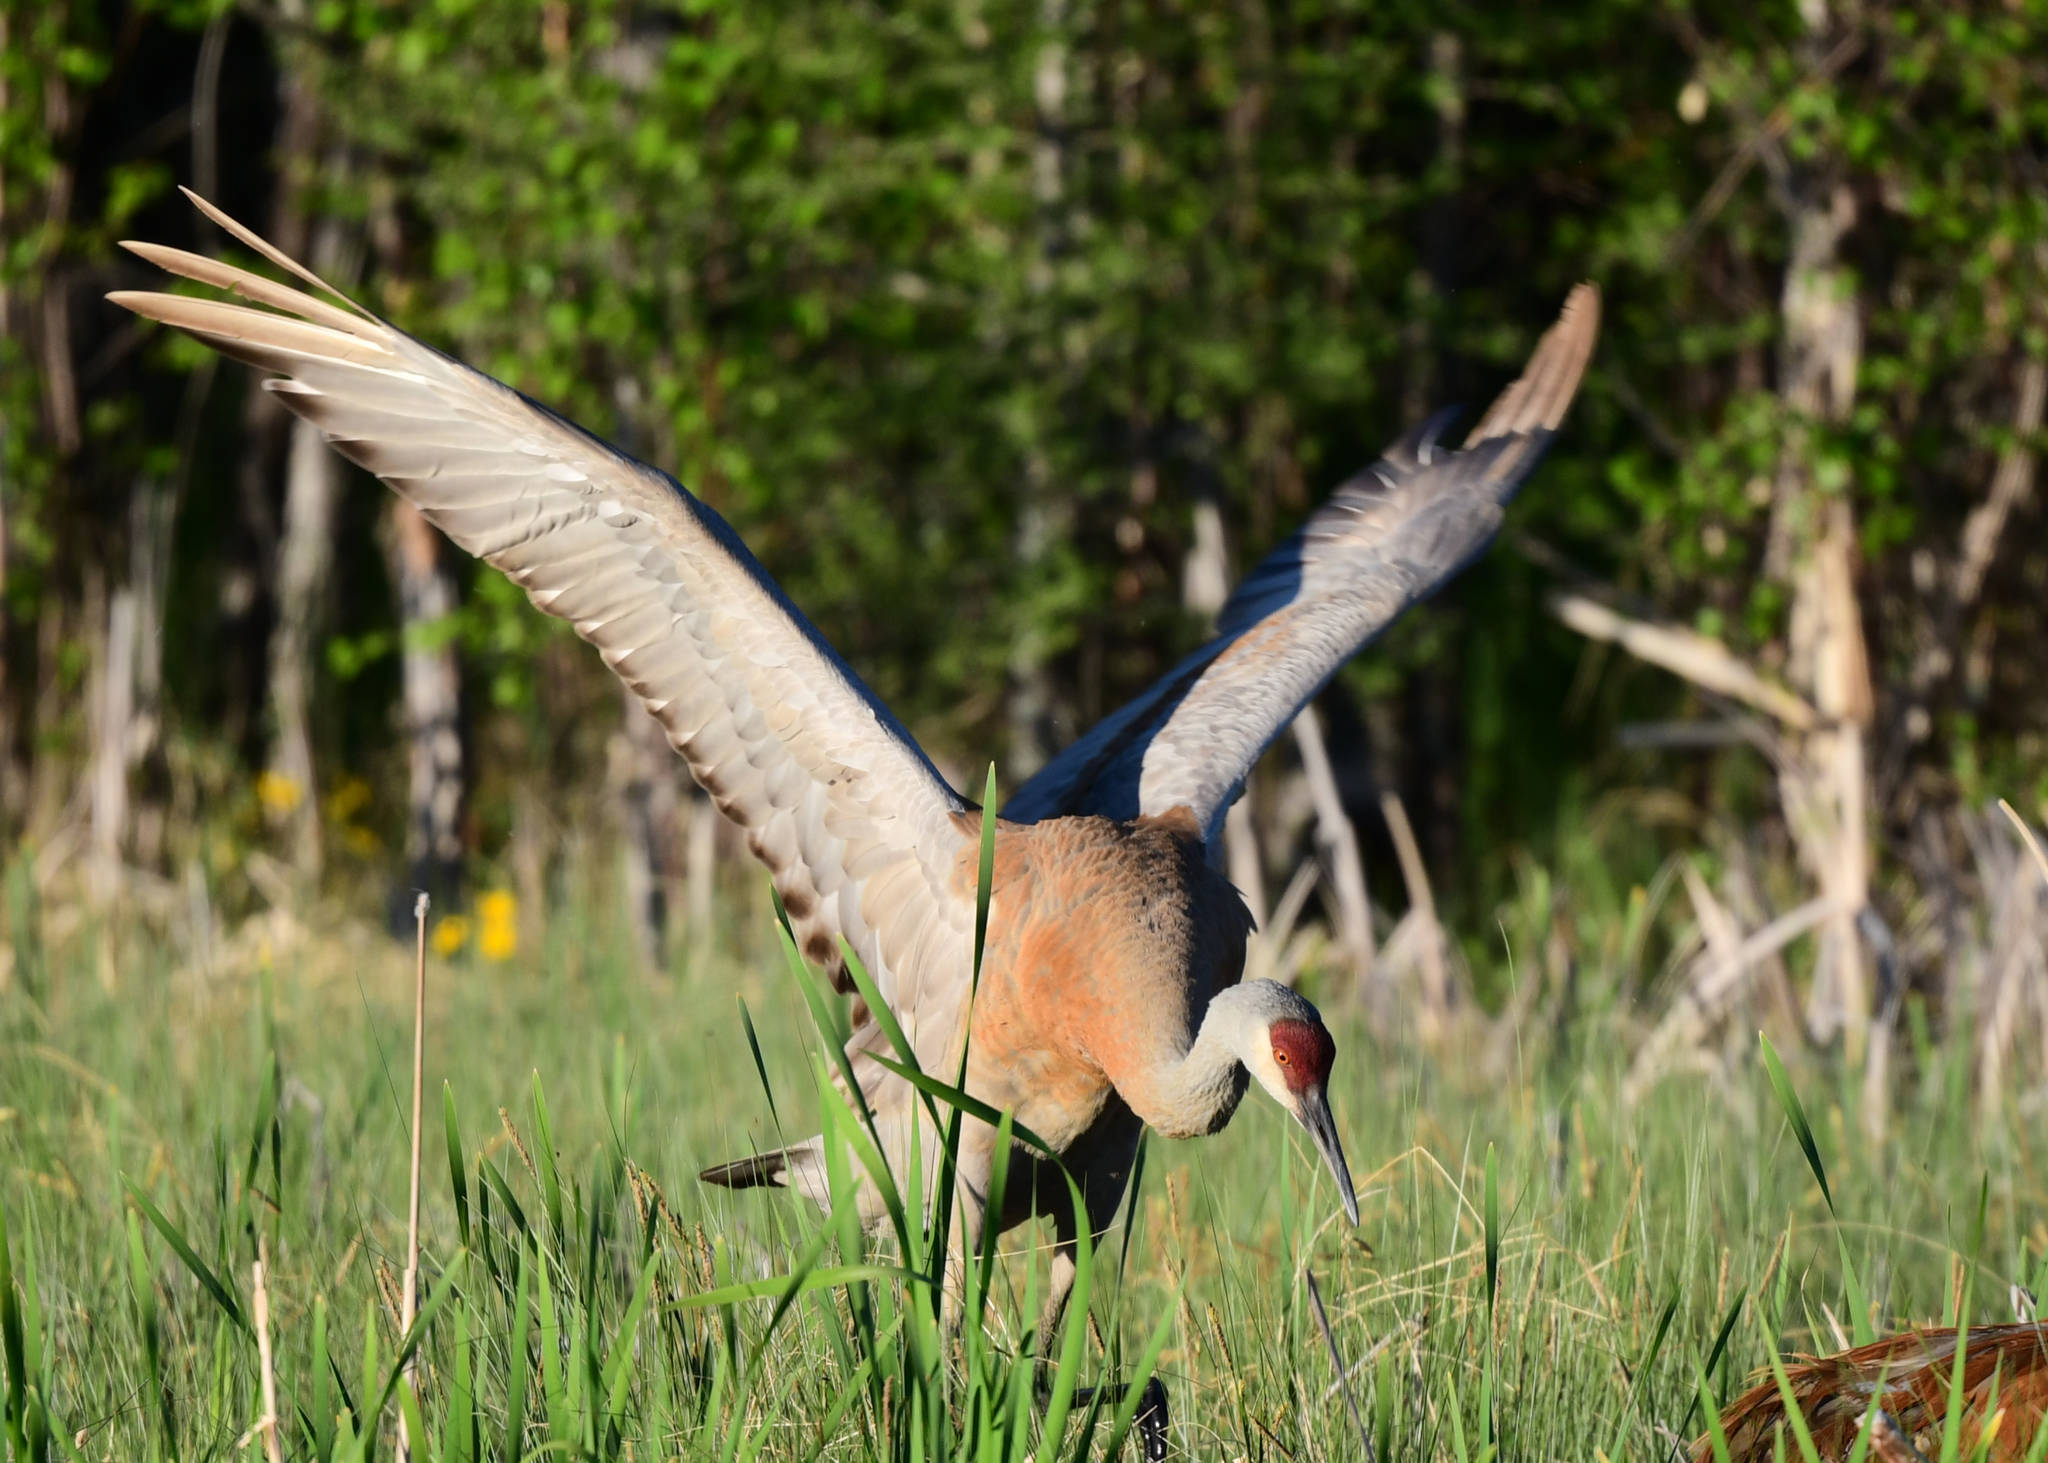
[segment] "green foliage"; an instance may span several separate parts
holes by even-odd
[[[1544,849],[1607,790],[1686,774],[1612,749],[1624,724],[1696,715],[1697,699],[1659,672],[1602,668],[1539,609],[1560,560],[1780,673],[1795,598],[1767,554],[1781,477],[1854,506],[1885,796],[1955,801],[2048,788],[2047,694],[2026,653],[2044,631],[2038,509],[2014,512],[1976,606],[1952,613],[1940,591],[2001,452],[2040,444],[2015,424],[2015,372],[2048,354],[2048,44],[2044,0],[1831,6],[1822,36],[1797,11],[1688,0],[1452,10],[1406,0],[1230,6],[710,3],[594,5],[317,0],[297,21],[270,7],[173,0],[104,7],[0,3],[0,517],[6,748],[45,796],[0,787],[11,829],[76,784],[110,592],[130,582],[149,513],[169,516],[157,739],[133,789],[178,835],[135,858],[171,873],[196,863],[253,907],[245,866],[267,839],[246,784],[268,753],[265,692],[282,454],[243,406],[248,380],[185,342],[132,333],[96,295],[143,277],[114,247],[125,232],[218,249],[168,193],[201,169],[199,80],[216,74],[220,190],[243,217],[342,220],[341,277],[388,315],[667,468],[730,518],[795,600],[944,759],[1033,754],[1011,692],[1042,675],[1058,742],[1168,666],[1204,629],[1179,595],[1198,502],[1217,502],[1239,571],[1424,409],[1492,395],[1580,276],[1603,284],[1607,322],[1592,380],[1497,553],[1348,670],[1332,696],[1374,781],[1409,792],[1458,924],[1512,896],[1518,850]],[[510,839],[514,784],[590,792],[616,700],[604,672],[494,574],[469,576],[454,616],[399,631],[374,544],[379,498],[355,481],[340,522],[328,639],[313,668],[320,795],[360,774],[374,801],[340,841],[388,864],[398,825],[397,658],[408,636],[460,649],[475,762],[475,851],[494,859]],[[1853,400],[1821,420],[1789,403],[1783,369],[1795,188],[1836,184],[1853,209],[1835,283],[1856,293],[1859,359]],[[1737,750],[1690,779],[1689,798],[1742,827],[1775,801],[1767,769]],[[1666,828],[1611,841],[1617,906],[1669,853]],[[1970,668],[1916,689],[1923,650],[1969,643]],[[289,135],[275,114],[281,94],[310,97],[317,127]]]

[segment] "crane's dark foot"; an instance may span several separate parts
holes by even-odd
[[[1146,1463],[1163,1463],[1167,1456],[1169,1429],[1169,1414],[1166,1390],[1156,1375],[1143,1384],[1134,1422]],[[1117,1383],[1094,1387],[1077,1387],[1073,1393],[1073,1402],[1084,1405],[1098,1399],[1112,1406],[1122,1403],[1128,1396],[1131,1388],[1129,1383]],[[1040,1384],[1041,1399],[1046,1395],[1047,1385],[1042,1378]]]

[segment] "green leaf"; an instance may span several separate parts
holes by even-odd
[[[602,1374],[602,1390],[608,1417],[617,1417],[622,1411],[637,1332],[651,1296],[659,1257],[651,1256],[643,1267],[639,1281],[627,1310],[614,1334]]]
[[[977,881],[975,934],[973,952],[973,979],[977,989],[982,964],[992,892],[998,800],[995,763],[991,762],[985,779]]]
[[[544,1205],[551,1225],[551,1231],[558,1241],[565,1235],[562,1193],[552,1127],[539,1073],[536,1069],[532,1075],[532,1098],[536,1129],[536,1165],[542,1185]]]
[[[771,1117],[779,1135],[783,1129],[765,1062],[750,1011],[743,996],[735,996],[748,1045],[761,1087],[770,1109]]]
[[[1776,1346],[1767,1334],[1765,1340],[1769,1366],[1783,1403],[1787,1424],[1793,1436],[1803,1463],[1821,1463],[1818,1451]]]
[[[1759,1031],[1759,1039],[1768,1075],[1778,1101],[1817,1181],[1830,1212],[1834,1214],[1834,1203],[1823,1163],[1803,1107],[1767,1035]]]
[[[1697,1371],[1694,1405],[1695,1410],[1704,1407],[1707,1428],[1714,1463],[1732,1463],[1729,1441],[1721,1422],[1719,1408],[1710,1391],[1707,1371]],[[1692,1412],[1688,1412],[1688,1426],[1679,1430],[1682,1438],[1688,1430]]]
[[[796,1294],[863,1281],[889,1280],[907,1282],[922,1279],[917,1273],[902,1268],[868,1263],[818,1268],[796,1277],[785,1275],[733,1284],[693,1294],[666,1304],[664,1309],[670,1312],[716,1306],[769,1297],[785,1300]],[[799,1282],[792,1288],[792,1278]]]
[[[407,1364],[419,1348],[422,1339],[442,1308],[457,1291],[457,1282],[465,1269],[466,1251],[443,1274],[433,1288],[426,1302],[419,1308],[412,1325],[401,1338],[370,1416],[380,1416],[389,1404],[402,1379]],[[416,1432],[414,1436],[421,1439],[424,1447],[424,1434]],[[366,1361],[375,1355],[369,1352]]]
[[[254,1335],[234,1293],[200,1258],[183,1233],[124,1175],[122,1181],[130,1198],[171,1246],[227,1318],[246,1335]]]
[[[1746,1288],[1739,1292],[1717,1331],[1700,1378],[1703,1384],[1712,1374],[1724,1355],[1728,1341],[1746,1302],[1747,1294]],[[1680,1437],[1688,1435],[1701,1400],[1703,1392],[1695,1397],[1678,1430]],[[1711,1397],[1707,1397],[1709,1409],[1714,1407]]]
[[[1662,1310],[1645,1353],[1639,1358],[1633,1373],[1633,1380],[1626,1403],[1617,1418],[1614,1431],[1605,1453],[1610,1459],[1623,1456],[1622,1447],[1628,1423],[1648,1387],[1649,1374],[1665,1342],[1678,1307],[1678,1296],[1674,1293]]]
[[[1124,1379],[1125,1391],[1114,1416],[1108,1440],[1102,1454],[1104,1458],[1113,1459],[1119,1456],[1120,1448],[1134,1421],[1137,1410],[1143,1399],[1143,1389],[1156,1372],[1159,1359],[1171,1334],[1177,1309],[1185,1290],[1185,1280],[1177,1285],[1171,1301],[1162,1307],[1160,1317],[1134,1368]]]
[[[332,1382],[327,1333],[328,1317],[325,1296],[315,1294],[312,1315],[312,1352],[310,1366],[312,1397],[309,1437],[314,1458],[322,1460],[334,1458],[336,1419],[331,1390]]]
[[[1495,1146],[1489,1142],[1486,1153],[1484,1171],[1484,1213],[1487,1302],[1490,1317],[1497,1300],[1500,1244],[1497,1159]]]
[[[22,1319],[13,1273],[10,1239],[5,1206],[0,1203],[0,1360],[4,1360],[7,1370],[6,1410],[5,1418],[10,1446],[15,1458],[26,1460],[30,1456],[24,1424],[27,1416],[28,1382]]]
[[[957,1087],[944,1083],[918,1070],[871,1052],[870,1058],[927,1094],[937,1098],[992,1126],[1002,1120],[1003,1112]],[[1056,1148],[1029,1129],[1013,1122],[1012,1126],[1017,1139],[1039,1149],[1046,1155],[1056,1155]]]
[[[444,1134],[453,1195],[457,1213],[460,1242],[466,1250],[471,1244],[469,1193],[456,1107],[451,1085],[443,1081]]]
[[[479,1153],[476,1170],[482,1180],[478,1190],[480,1224],[477,1232],[489,1245],[490,1239],[489,1214],[490,1195],[496,1194],[498,1202],[504,1206],[514,1246],[523,1249],[531,1237],[537,1241],[503,1171]]]
[[[507,1398],[502,1456],[506,1463],[519,1463],[524,1445],[526,1393],[531,1364],[529,1338],[530,1316],[529,1247],[522,1242],[518,1251],[511,1332],[508,1348]]]

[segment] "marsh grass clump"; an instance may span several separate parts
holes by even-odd
[[[808,1459],[1098,1457],[1133,1434],[1146,1376],[1165,1386],[1175,1455],[1275,1460],[1671,1457],[1780,1356],[1831,1351],[1911,1322],[2000,1322],[2015,1286],[2048,1296],[2048,1202],[2039,1122],[1968,1100],[1969,1026],[1908,1019],[1910,1070],[1872,1126],[1861,1074],[1825,1058],[1757,1057],[1719,1085],[1674,1075],[1626,1103],[1626,1013],[1586,1005],[1571,1027],[1422,1051],[1326,1001],[1349,1062],[1337,1095],[1359,1151],[1362,1229],[1342,1228],[1282,1116],[1262,1113],[1199,1145],[1152,1143],[1117,1230],[1087,1250],[1063,1334],[1032,1335],[1048,1265],[1028,1241],[947,1262],[951,1215],[914,1174],[894,1183],[836,1072],[839,1000],[744,927],[708,936],[680,977],[644,974],[628,941],[593,909],[567,906],[536,949],[492,970],[437,973],[428,993],[428,1094],[418,1318],[401,1327],[408,1185],[412,952],[345,935],[200,968],[134,928],[109,943],[90,922],[34,940],[35,979],[0,991],[0,1403],[10,1459],[200,1459],[263,1446],[265,1328],[285,1459],[393,1457],[402,1417],[417,1460],[670,1457]],[[832,1134],[834,1195],[882,1184],[891,1219],[880,1237],[786,1200],[707,1189],[683,1179],[711,1155],[782,1143],[785,1131]],[[916,1074],[943,1127],[968,1106],[948,1074]],[[258,1326],[251,1266],[266,1258],[267,1328]],[[948,1330],[949,1284],[966,1319]]]

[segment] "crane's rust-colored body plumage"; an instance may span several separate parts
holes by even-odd
[[[1834,1355],[1803,1360],[1786,1368],[1790,1389],[1822,1460],[1848,1460],[1872,1408],[1878,1409],[1868,1456],[1886,1463],[1941,1456],[1950,1409],[1958,1333],[1952,1326],[1916,1329]],[[2029,1457],[2041,1429],[2048,1424],[2048,1324],[2035,1322],[1970,1328],[1964,1342],[1958,1436],[1961,1457],[1985,1457],[1991,1463],[2017,1463]],[[1800,1456],[1789,1428],[1785,1395],[1773,1377],[1767,1377],[1723,1410],[1721,1424],[1733,1463],[1767,1463],[1776,1456]],[[1692,1448],[1693,1463],[1712,1463],[1716,1453],[1705,1435]]]
[[[951,1072],[968,1037],[967,1090],[1016,1116],[1083,1180],[1091,1225],[1109,1223],[1143,1125],[1177,1138],[1216,1131],[1255,1081],[1305,1125],[1355,1223],[1356,1204],[1325,1092],[1335,1049],[1312,1005],[1272,981],[1240,982],[1250,919],[1212,859],[1221,819],[1257,758],[1346,660],[1483,549],[1574,398],[1598,332],[1598,293],[1580,285],[1527,364],[1458,451],[1442,446],[1434,418],[1339,490],[1249,576],[1221,613],[1214,638],[1040,772],[1007,805],[998,824],[987,952],[978,995],[971,980],[979,811],[947,785],[911,737],[790,602],[722,519],[673,480],[365,311],[195,195],[194,204],[248,248],[311,287],[310,294],[221,261],[147,243],[127,247],[162,268],[251,302],[122,291],[109,298],[272,374],[263,385],[466,549],[511,576],[542,611],[568,620],[661,723],[677,752],[770,871],[806,957],[851,993],[840,941],[858,954],[927,1071]],[[920,1144],[933,1177],[936,1137],[911,1086],[887,1068],[882,1027],[857,1001],[847,1054],[896,1173]],[[1011,1164],[1003,1226],[1024,1220],[1052,1177],[1043,1154],[993,1152],[994,1129],[968,1123],[958,1166],[962,1220],[972,1237],[993,1163]],[[820,1139],[705,1170],[712,1183],[791,1186],[829,1203]],[[1072,1273],[1073,1220],[1055,1184],[1054,1318]],[[868,1223],[884,1214],[871,1185],[856,1197]]]

